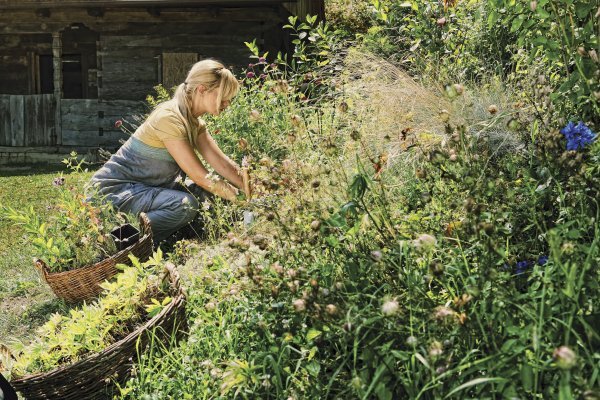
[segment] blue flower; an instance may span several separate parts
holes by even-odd
[[[547,255],[543,255],[539,257],[537,262],[538,264],[538,265],[542,266],[546,264],[549,258]]]
[[[571,121],[564,127],[560,131],[565,137],[567,141],[567,150],[577,150],[584,147],[584,146],[593,142],[597,138],[596,134],[588,127],[580,121],[576,124]]]
[[[516,274],[519,275],[525,273],[530,265],[530,262],[526,260],[522,261],[517,262],[516,267]]]

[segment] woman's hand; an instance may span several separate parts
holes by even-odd
[[[238,193],[238,189],[228,183],[224,181],[216,181],[207,188],[212,193],[226,200],[231,201],[235,201]]]

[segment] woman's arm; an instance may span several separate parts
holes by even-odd
[[[209,165],[220,175],[226,179],[238,188],[244,190],[244,184],[240,167],[222,152],[210,134],[206,130],[198,135],[197,142],[197,148],[199,152]]]
[[[228,200],[233,200],[236,198],[237,190],[226,182],[222,181],[213,181],[207,178],[208,172],[193,150],[188,141],[184,140],[173,140],[164,142],[166,148],[177,163],[190,179],[199,186],[208,191],[218,196]]]

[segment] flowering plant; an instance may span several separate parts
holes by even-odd
[[[597,135],[592,132],[591,129],[584,124],[580,121],[576,124],[571,121],[564,127],[560,131],[564,136],[567,140],[567,150],[578,150],[593,142],[596,139]]]

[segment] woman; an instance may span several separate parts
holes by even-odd
[[[203,60],[195,64],[189,72],[185,82],[179,85],[173,98],[157,106],[127,142],[92,176],[91,183],[101,197],[113,203],[119,210],[137,215],[143,211],[148,215],[153,232],[155,243],[162,241],[187,224],[196,216],[199,205],[198,199],[181,185],[183,173],[188,176],[200,189],[228,200],[235,200],[239,188],[243,190],[244,184],[240,168],[221,151],[206,128],[206,124],[200,117],[205,114],[219,115],[230,103],[239,90],[238,82],[231,72],[215,60]],[[207,170],[194,151],[198,151],[206,162],[220,175],[228,181],[209,179]]]

